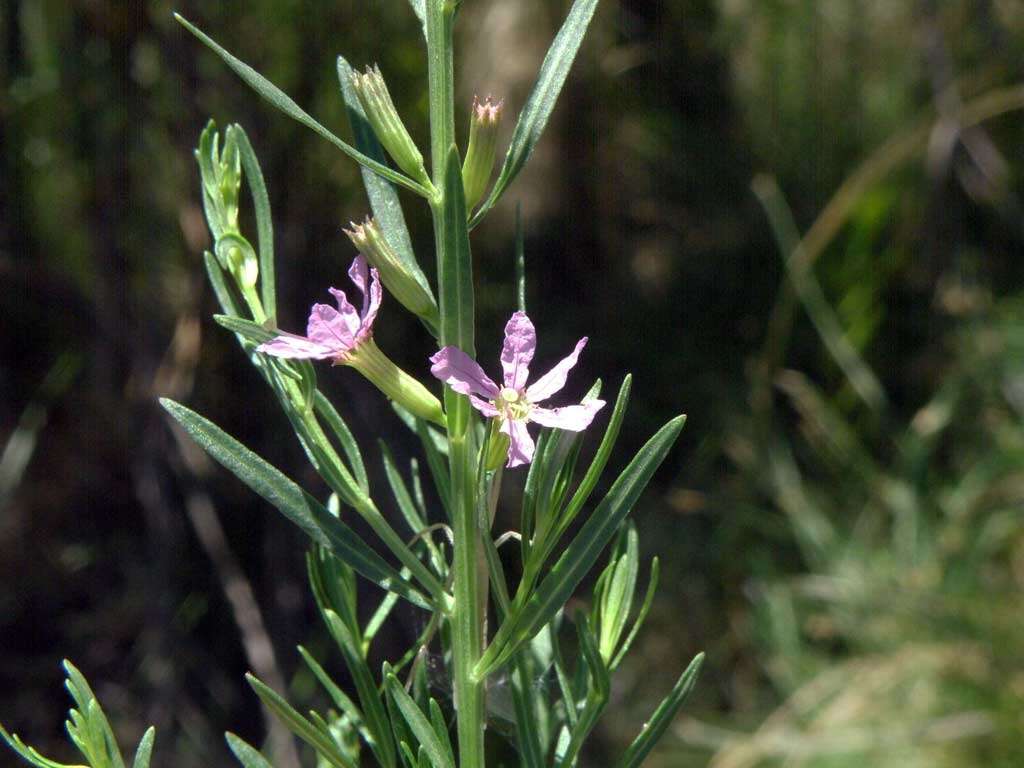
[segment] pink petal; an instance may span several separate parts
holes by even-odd
[[[369,301],[367,307],[362,316],[359,331],[356,336],[357,342],[362,340],[372,335],[372,328],[382,302],[382,289],[377,268],[370,269]]]
[[[510,468],[531,463],[535,447],[534,442],[527,429],[525,420],[503,420],[500,428],[501,432],[509,436],[510,440],[507,467]]]
[[[319,345],[337,350],[336,354],[341,354],[352,348],[355,343],[354,329],[352,327],[352,314],[348,314],[343,306],[344,294],[339,291],[335,294],[342,308],[340,312],[327,305],[314,303],[307,324],[307,335],[309,340]],[[358,317],[357,319],[356,330],[358,327]]]
[[[281,334],[275,338],[258,346],[256,351],[279,357],[288,358],[326,359],[335,357],[339,354],[334,348],[320,344],[303,337],[291,334]]]
[[[572,353],[557,364],[547,373],[527,388],[526,393],[528,400],[533,403],[540,402],[550,397],[562,389],[566,382],[569,371],[576,365],[580,353],[588,341],[587,337],[583,337],[577,343]]]
[[[590,425],[596,414],[605,404],[604,400],[594,399],[581,404],[551,409],[536,407],[532,408],[529,413],[529,420],[543,426],[576,432],[584,430]]]
[[[505,328],[505,338],[501,356],[501,360],[504,372],[504,383],[506,387],[521,391],[526,384],[528,376],[528,367],[534,355],[536,344],[536,335],[534,325],[524,312],[519,311],[514,313]]]
[[[479,398],[474,395],[469,395],[470,402],[476,409],[488,417],[497,417],[500,413],[493,404],[485,400]]]
[[[360,253],[353,261],[348,271],[349,276],[352,281],[360,291],[363,296],[363,304],[360,314],[367,313],[369,297],[368,282],[369,272],[367,263],[364,257]]]
[[[458,393],[466,395],[477,394],[489,399],[495,399],[499,392],[497,385],[485,374],[480,366],[458,347],[447,346],[431,357],[431,373]]]

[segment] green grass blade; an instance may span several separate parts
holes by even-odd
[[[500,173],[486,201],[479,209],[469,225],[474,227],[498,201],[506,189],[524,167],[547,124],[598,3],[598,0],[575,0],[562,26],[556,36],[543,61],[536,83],[521,112]]]
[[[386,179],[409,189],[425,197],[431,197],[431,191],[415,181],[368,157],[336,136],[301,108],[286,94],[254,69],[237,58],[180,15],[175,13],[176,20],[222,59],[244,82],[275,107],[312,130],[337,147],[354,160]]]
[[[298,526],[316,542],[329,550],[363,576],[386,590],[395,592],[416,605],[430,609],[430,602],[372,549],[353,531],[285,475],[205,418],[169,399],[161,399],[161,404],[182,426],[191,437],[216,460]]]
[[[677,713],[692,691],[704,660],[704,653],[699,653],[691,662],[679,679],[668,696],[661,703],[621,759],[616,763],[615,768],[638,768],[671,723]]]
[[[643,490],[673,445],[685,422],[685,416],[679,416],[667,423],[646,443],[619,476],[608,493],[519,612],[502,626],[477,668],[477,674],[485,674],[497,668],[524,642],[530,638],[554,617],[592,566],[635,504]]]

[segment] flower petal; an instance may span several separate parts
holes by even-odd
[[[348,271],[349,276],[352,281],[360,291],[363,296],[362,308],[360,314],[364,316],[367,311],[369,302],[369,291],[368,287],[369,277],[369,271],[367,263],[364,257],[360,253],[353,261]]]
[[[369,304],[362,317],[359,330],[356,336],[357,343],[372,335],[372,330],[377,314],[382,302],[382,289],[378,271],[375,267],[370,271]]]
[[[505,326],[505,337],[501,357],[504,374],[504,383],[506,387],[521,391],[526,384],[528,376],[528,367],[533,357],[536,346],[536,335],[534,325],[525,313],[517,310]]]
[[[431,357],[431,373],[458,393],[466,395],[477,394],[489,399],[495,399],[499,392],[497,385],[487,376],[479,365],[460,349],[454,346],[447,346]]]
[[[551,409],[538,407],[532,408],[529,413],[529,420],[543,426],[576,432],[584,430],[590,425],[596,414],[605,404],[604,400],[595,399],[580,404]]]
[[[343,354],[355,345],[355,330],[352,326],[352,318],[355,312],[348,306],[351,313],[346,312],[343,303],[345,297],[342,292],[331,289],[337,299],[342,311],[336,310],[332,307],[322,304],[313,304],[307,324],[307,336],[312,343],[336,350],[335,355]],[[356,317],[356,330],[358,327],[358,318]]]
[[[527,429],[526,420],[506,419],[501,424],[500,431],[509,436],[510,440],[508,452],[508,461],[506,465],[509,468],[531,463],[535,448],[534,442]]]
[[[348,300],[345,292],[332,287],[328,289],[335,299],[338,306],[338,311],[344,321],[345,326],[354,338],[359,329],[360,319],[359,314],[352,304]]]
[[[474,395],[469,395],[470,401],[474,408],[475,408],[487,417],[497,417],[500,413],[493,404]]]
[[[327,359],[337,357],[338,353],[334,347],[326,346],[313,341],[307,338],[292,334],[283,333],[277,337],[258,346],[256,351],[283,358]]]
[[[528,400],[533,403],[540,402],[550,397],[562,389],[566,382],[569,371],[576,365],[580,353],[588,341],[587,337],[583,337],[577,343],[572,353],[557,364],[547,373],[527,388],[526,393]]]

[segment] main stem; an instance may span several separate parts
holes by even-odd
[[[452,493],[451,510],[454,536],[452,634],[453,680],[460,768],[484,768],[485,698],[484,680],[475,678],[473,671],[483,652],[486,581],[479,568],[479,529],[476,513],[476,467],[472,411],[467,398],[446,388],[445,399],[449,445],[449,463]],[[465,205],[446,194],[445,176],[449,151],[455,142],[454,114],[453,39],[452,32],[456,0],[426,0],[426,13],[432,168],[435,196],[431,203],[438,263],[441,345],[454,345],[473,356],[472,323],[468,328],[452,319],[465,308],[449,304],[445,282],[453,278],[452,258],[469,258],[468,248],[463,254],[449,253],[455,247],[446,233],[454,220],[465,227]],[[472,266],[464,263],[461,268],[467,275]]]

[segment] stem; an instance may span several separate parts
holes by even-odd
[[[482,653],[484,637],[483,600],[486,596],[486,574],[480,571],[479,529],[476,506],[476,462],[472,414],[468,398],[445,388],[452,499],[454,604],[451,616],[451,631],[455,700],[460,768],[484,768],[485,696],[484,680],[472,674]],[[438,263],[441,345],[456,345],[472,356],[473,352],[472,298],[466,217],[461,178],[456,186],[448,176],[449,153],[455,142],[454,117],[453,42],[454,0],[425,0],[431,135],[431,162],[435,191],[431,204]],[[461,274],[470,290],[460,293],[452,290]],[[462,248],[448,234],[457,220]],[[457,302],[448,300],[458,294]]]

